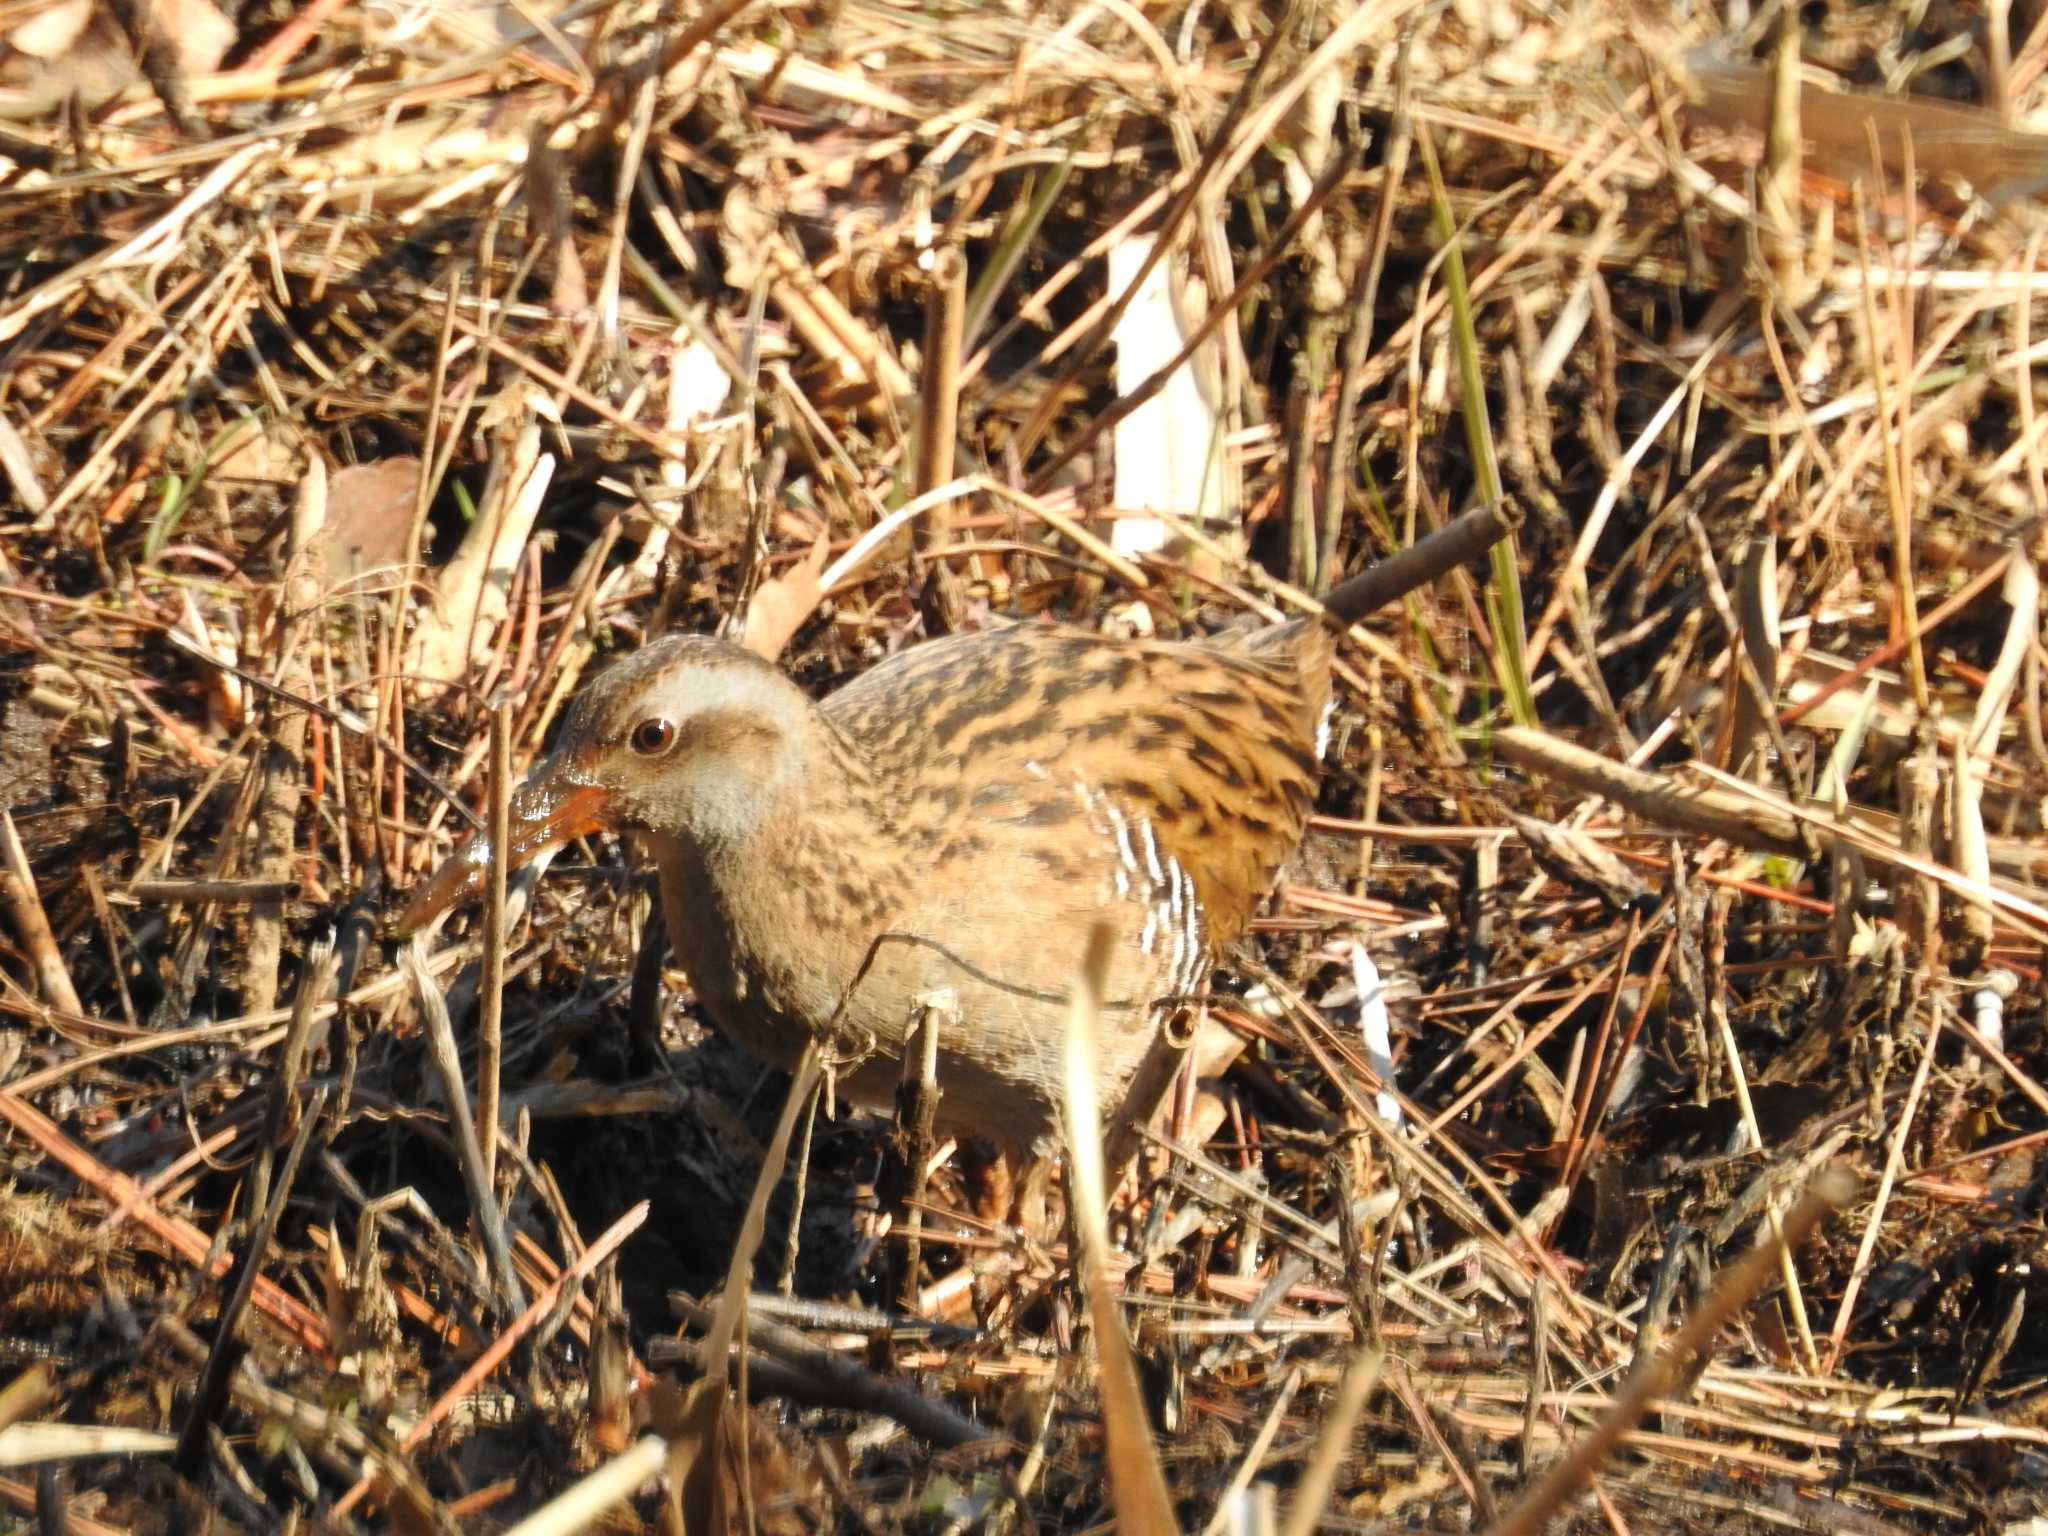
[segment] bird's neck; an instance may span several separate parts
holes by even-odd
[[[814,715],[771,780],[754,785],[758,814],[745,826],[674,826],[641,832],[642,843],[657,865],[664,911],[676,957],[713,1013],[725,1022],[738,1010],[818,1023],[830,1016],[874,934],[887,928],[899,883],[880,863],[895,849],[894,819],[883,790],[855,747],[823,717]]]

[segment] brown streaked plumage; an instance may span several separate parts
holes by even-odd
[[[573,701],[552,754],[514,797],[511,862],[598,828],[634,834],[654,859],[675,954],[714,1020],[754,1056],[788,1066],[810,1036],[830,1026],[840,1053],[859,1059],[839,1079],[840,1093],[865,1106],[889,1104],[920,998],[951,989],[962,1023],[940,1036],[940,1125],[1023,1149],[1047,1141],[1057,1128],[1067,991],[1093,923],[1107,919],[1116,935],[1099,1069],[1104,1103],[1141,1114],[1163,1088],[1173,1053],[1157,1044],[1161,1017],[1204,987],[1216,953],[1238,937],[1301,835],[1315,800],[1335,630],[1299,620],[1237,637],[1171,644],[1025,626],[935,640],[884,662],[818,703],[769,664],[725,642],[693,636],[661,638],[599,676]],[[1324,604],[1344,624],[1490,545],[1510,524],[1488,509],[1334,590]],[[480,887],[489,854],[472,839],[415,896],[399,925],[409,932]]]

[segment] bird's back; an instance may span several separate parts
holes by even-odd
[[[1317,733],[1328,700],[1327,653],[1108,638],[1072,630],[1020,626],[927,642],[875,668],[824,701],[824,712],[895,792],[899,837],[929,864],[980,864],[998,847],[1033,877],[1072,886],[1122,869],[1127,884],[1171,859],[1190,877],[1215,944],[1234,940],[1301,835],[1317,791]]]
[[[951,989],[973,1041],[955,1052],[941,1035],[943,1110],[958,1125],[1015,1100],[1000,1084],[1022,1084],[1039,1106],[1028,1125],[980,1121],[983,1133],[1022,1143],[1046,1136],[1055,1117],[1068,996],[1092,926],[1107,921],[1115,937],[1098,1071],[1111,1105],[1158,1092],[1145,1063],[1159,1059],[1160,1017],[1204,987],[1216,950],[1237,938],[1305,827],[1317,785],[1317,733],[1328,698],[1328,646],[1311,634],[1300,647],[1263,636],[1252,646],[1122,640],[1044,627],[1020,626],[928,642],[874,668],[823,702],[823,713],[869,770],[887,820],[899,883],[891,931],[912,938],[879,951],[850,1013],[880,1038],[902,1027],[861,1002]]]

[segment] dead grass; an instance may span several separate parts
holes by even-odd
[[[0,1504],[50,1530],[509,1525],[596,1472],[577,1520],[778,1530],[1102,1530],[1113,1517],[1099,1401],[1141,1396],[1180,1527],[1303,1530],[1491,1527],[1643,1381],[1662,1395],[1561,1493],[1575,1529],[2023,1530],[2048,1499],[2043,826],[2039,344],[2041,138],[2000,125],[2040,108],[2048,29],[2007,35],[2003,3],[1799,10],[1808,31],[1779,53],[1770,9],[1742,36],[1604,4],[1037,8],[854,0],[812,10],[331,6],[256,6],[225,32],[169,4],[114,6],[56,52],[18,29],[55,8],[0,10],[0,947]],[[447,1107],[421,1005],[444,992],[472,1081],[478,943],[446,936],[406,974],[379,924],[489,804],[491,719],[522,769],[581,679],[656,623],[738,625],[820,688],[932,630],[1007,612],[1180,630],[1280,601],[1439,525],[1497,482],[1527,515],[1510,558],[1413,596],[1349,647],[1321,819],[1218,1004],[1252,1038],[1207,1145],[1162,1141],[1114,1199],[1097,1301],[1119,1297],[1137,1374],[1103,1390],[1068,1258],[975,1220],[945,1171],[922,1214],[914,1317],[881,1349],[872,1126],[791,1121],[808,1182],[749,1201],[783,1091],[704,1033],[638,949],[651,894],[608,845],[507,902],[496,1156]],[[1163,543],[1108,511],[1139,456],[1143,304],[1117,305],[1107,260],[1135,232],[1161,234],[1179,332],[1224,438],[1193,524]],[[1860,1193],[1801,1248],[1742,1264],[1832,1163],[1861,1174]],[[744,1308],[665,1299],[749,1269],[763,1292]],[[1388,992],[1390,1052],[1359,1031],[1375,969]],[[1884,103],[1797,86],[1797,53]],[[1657,1354],[1727,1311],[1705,1350]],[[955,412],[950,460],[917,435]],[[738,1389],[689,1388],[708,1358]]]

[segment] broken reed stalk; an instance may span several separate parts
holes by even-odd
[[[471,1201],[473,1217],[486,1254],[498,1304],[505,1313],[516,1314],[524,1305],[523,1292],[512,1265],[506,1226],[486,1176],[476,1123],[472,1117],[447,1002],[427,970],[425,953],[418,938],[404,946],[399,959],[419,1003],[429,1062],[439,1082],[448,1111],[450,1135]]]
[[[1796,820],[1721,787],[1683,780],[1675,775],[1633,768],[1537,728],[1503,727],[1492,734],[1495,756],[1526,771],[1556,780],[1583,794],[1598,795],[1659,826],[1697,835],[1721,838],[1745,848],[1800,858],[1805,852]]]
[[[1077,1275],[1093,1325],[1111,1494],[1119,1531],[1128,1536],[1178,1536],[1178,1527],[1153,1438],[1129,1342],[1108,1277],[1108,1193],[1096,1070],[1102,1006],[1114,934],[1107,923],[1091,926],[1085,957],[1076,978],[1066,1039],[1065,1086],[1070,1218],[1077,1238]]]
[[[1297,1488],[1280,1536],[1311,1536],[1329,1499],[1349,1447],[1352,1432],[1383,1372],[1384,1354],[1374,1348],[1355,1355],[1347,1367],[1311,1457]]]
[[[203,1367],[174,1456],[174,1464],[188,1478],[197,1472],[209,1443],[209,1430],[227,1401],[228,1379],[246,1352],[235,1334],[253,1295],[263,1260],[273,1241],[306,1151],[331,1091],[325,1084],[312,1092],[272,1194],[234,1272],[229,1295],[220,1307],[214,1340]]]
[[[935,253],[927,297],[924,333],[924,361],[918,429],[915,494],[924,495],[953,479],[966,293],[967,260],[959,248],[949,246]],[[951,539],[950,526],[936,513],[919,525],[928,549],[942,549]]]
[[[953,480],[959,415],[960,376],[966,300],[966,259],[959,247],[948,245],[935,252],[926,299],[923,339],[924,352],[915,445],[914,495],[924,497]],[[927,584],[925,599],[938,622],[950,629],[958,625],[958,574],[942,559],[921,559]],[[939,501],[914,526],[915,547],[921,557],[941,556],[954,542],[951,499]]]
[[[29,862],[11,814],[0,808],[0,857],[4,857],[4,865],[0,865],[0,892],[23,947],[27,953],[43,998],[52,1006],[79,1017],[86,1013],[71,979],[39,895]]]
[[[1782,1236],[1767,1236],[1723,1273],[1715,1288],[1664,1347],[1647,1356],[1631,1374],[1600,1423],[1582,1439],[1484,1536],[1534,1536],[1574,1491],[1591,1476],[1625,1436],[1637,1426],[1655,1400],[1670,1393],[1707,1354],[1718,1331],[1760,1291],[1780,1262],[1780,1254],[1803,1243],[1822,1220],[1854,1199],[1862,1181],[1847,1167],[1836,1165],[1822,1170],[1782,1222]]]
[[[239,905],[290,901],[298,899],[302,891],[301,883],[295,880],[245,879],[230,878],[221,880],[189,879],[139,880],[113,894],[126,896],[141,906],[175,905],[211,902],[226,905]]]
[[[329,514],[328,472],[320,450],[310,450],[290,513],[285,577],[270,632],[271,666],[278,683],[304,695],[313,693],[310,664],[301,652],[310,640],[319,615],[320,583],[311,575],[310,562],[319,557],[313,547]],[[306,745],[312,718],[305,710],[278,709],[273,695],[265,707],[254,768],[263,776],[251,818],[255,840],[248,856],[253,876],[282,883],[291,877],[298,851],[297,830],[304,789]],[[256,902],[249,914],[246,946],[239,959],[242,1005],[245,1012],[265,1012],[276,1003],[285,948],[285,915],[281,899]]]
[[[1790,310],[1803,305],[1811,286],[1807,277],[1800,193],[1803,165],[1801,118],[1800,44],[1803,28],[1796,7],[1782,12],[1773,49],[1765,167],[1758,189],[1762,247],[1783,303]]]
[[[512,791],[511,706],[502,699],[491,706],[489,717],[490,802],[488,816],[490,846],[480,987],[476,1081],[476,1108],[484,1189],[495,1208],[497,1146],[501,1096],[503,990],[509,941],[507,915],[507,869]]]
[[[319,1006],[333,980],[335,949],[332,935],[323,935],[308,949],[288,1026],[276,1058],[275,1076],[250,1176],[249,1210],[260,1214],[269,1206],[272,1163],[278,1143],[284,1133],[305,1060]]]
[[[1859,179],[1851,188],[1855,216],[1864,348],[1875,398],[1884,489],[1892,523],[1893,637],[1903,641],[1906,678],[1916,712],[1925,714],[1930,700],[1912,574],[1911,504],[1901,457],[1911,408],[1910,392],[1898,403],[1898,429],[1893,432],[1894,411],[1882,356],[1863,183]],[[1904,338],[1894,337],[1895,345],[1905,352]]]

